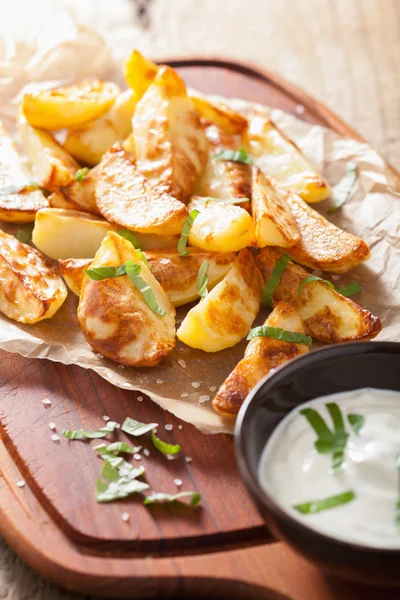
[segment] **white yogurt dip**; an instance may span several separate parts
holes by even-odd
[[[400,470],[399,466],[400,444],[400,392],[366,388],[318,398],[300,406],[287,415],[274,431],[262,453],[259,465],[258,477],[261,485],[287,513],[309,527],[334,538],[376,548],[400,549],[400,527],[396,525],[397,505],[400,500]],[[313,445],[318,436],[304,415],[300,414],[300,410],[307,408],[315,409],[334,433],[334,429],[331,417],[326,407],[326,403],[336,403],[341,410],[346,430],[348,434],[341,468],[334,470],[332,454],[319,453]],[[325,499],[351,490],[355,496],[353,500],[316,513],[303,514],[293,506],[312,501]],[[365,419],[357,435],[348,421],[349,414],[357,414]]]

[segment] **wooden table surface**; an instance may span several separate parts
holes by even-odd
[[[52,0],[1,0],[0,40],[15,21],[15,8],[17,3],[22,6],[17,10],[26,15],[34,8],[44,13],[62,5],[71,5],[80,18],[98,27],[112,46],[116,58],[122,58],[134,45],[151,57],[196,55],[205,54],[248,60],[277,71],[331,107],[382,152],[396,168],[400,170],[400,0],[254,0],[231,0],[223,2],[214,0],[78,0],[57,3]],[[60,590],[38,577],[18,559],[6,545],[0,542],[0,599],[5,600],[74,600],[77,596]]]

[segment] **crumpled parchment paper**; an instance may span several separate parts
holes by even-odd
[[[335,224],[365,239],[371,248],[372,256],[368,262],[344,275],[331,277],[337,287],[357,280],[364,290],[354,300],[381,318],[383,325],[379,340],[400,340],[400,196],[392,192],[385,173],[385,165],[380,155],[366,144],[344,138],[330,130],[303,122],[279,110],[271,110],[271,117],[321,170],[333,186],[344,176],[347,161],[352,160],[357,164],[359,173],[353,193],[341,210],[329,217]],[[246,340],[232,348],[213,355],[191,349],[178,342],[177,347],[162,364],[154,368],[130,368],[118,365],[96,354],[87,343],[76,319],[77,299],[71,292],[66,303],[51,320],[45,320],[35,325],[23,325],[0,316],[0,348],[32,358],[44,358],[93,370],[117,387],[146,393],[162,407],[206,433],[232,432],[233,423],[223,419],[213,411],[210,402],[219,386],[242,356],[246,345]],[[10,39],[0,43],[0,117],[13,132],[16,109],[22,90],[33,86],[49,87],[55,84],[95,76],[112,76],[120,82],[120,68],[114,67],[108,50],[101,36],[91,28],[78,24],[69,14],[61,13],[30,39]],[[231,100],[232,106],[244,110],[249,104],[240,100]],[[187,312],[188,306],[177,310],[178,325]],[[325,215],[327,205],[325,201],[316,207]],[[261,323],[267,314],[262,312],[256,322]]]

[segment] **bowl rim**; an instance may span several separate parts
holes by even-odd
[[[288,376],[302,368],[303,363],[324,361],[330,358],[349,355],[360,355],[378,353],[400,354],[400,342],[377,341],[375,342],[366,342],[340,343],[320,348],[292,360],[278,368],[271,374],[264,377],[251,391],[241,407],[237,417],[234,435],[236,457],[240,473],[246,486],[257,500],[273,517],[277,517],[286,524],[296,528],[299,533],[307,535],[311,533],[315,536],[317,543],[334,543],[353,551],[363,552],[367,554],[377,553],[393,557],[400,555],[400,549],[374,547],[347,541],[324,534],[314,529],[294,518],[279,505],[270,494],[261,487],[256,476],[252,471],[246,457],[244,431],[247,419],[252,419],[248,415],[248,410],[251,405],[258,407],[262,405],[259,392],[264,387],[269,387],[283,380]]]

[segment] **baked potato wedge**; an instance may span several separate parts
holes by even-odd
[[[253,165],[252,182],[252,214],[255,224],[255,230],[257,245],[260,248],[267,246],[291,247],[299,241],[300,237],[295,221],[290,208],[286,200],[286,195],[275,187],[273,181],[269,178],[257,167]]]
[[[330,196],[331,192],[330,187],[324,178],[302,153],[299,149],[269,118],[267,114],[254,109],[253,114],[248,117],[249,126],[244,135],[244,146],[251,155],[255,157],[257,166],[268,175],[274,177],[282,188],[298,193],[306,202],[313,203],[319,202]]]
[[[334,273],[343,273],[363,262],[370,257],[370,251],[368,245],[361,239],[343,230],[327,220],[323,216],[308,205],[302,198],[295,194],[288,194],[287,201],[296,223],[301,238],[290,250],[290,254],[296,262],[311,268]]]
[[[304,286],[299,297],[298,292],[300,284],[310,274],[299,265],[289,262],[275,291],[273,298],[274,304],[283,301],[289,304],[299,314],[306,334],[322,342],[331,343],[373,339],[381,330],[382,326],[381,321],[367,310],[359,306],[349,298],[345,297],[321,281],[313,281]],[[276,262],[283,252],[280,248],[267,247],[262,249],[257,259],[257,263],[265,280],[269,279]]]
[[[97,182],[98,165],[87,171],[83,178],[76,179],[78,177],[75,173],[74,177],[68,185],[59,189],[59,191],[72,206],[75,205],[79,207],[78,209],[98,215],[100,214],[95,197],[95,190]]]
[[[159,188],[151,185],[132,162],[127,152],[119,146],[115,146],[106,153],[97,168],[97,182],[95,190],[96,203],[101,213],[106,219],[123,227],[142,233],[167,236],[180,234],[185,220],[188,214],[186,206],[178,200],[164,192]]]
[[[17,223],[26,223],[34,221],[36,212],[41,208],[45,208],[49,205],[48,201],[40,190],[36,189],[30,185],[30,180],[11,138],[0,120],[0,220],[3,221]]]
[[[81,207],[75,203],[69,200],[60,192],[52,192],[48,198],[48,202],[51,208],[56,208],[68,210],[80,211]]]
[[[32,236],[32,241],[41,252],[54,259],[79,258],[92,258],[99,248],[103,239],[115,227],[106,221],[87,213],[71,210],[52,208],[38,210],[36,217]]]
[[[114,144],[119,141],[123,140],[132,132],[132,117],[137,101],[135,96],[132,90],[126,90],[117,97],[115,102],[107,114],[101,116],[95,120],[75,128],[69,130],[63,146],[67,152],[80,162],[93,166],[99,163],[103,154]]]
[[[24,94],[22,101],[22,112],[31,126],[47,130],[55,130],[78,126],[97,118],[108,111],[118,95],[119,89],[115,83],[101,81],[93,79],[70,85],[48,90],[42,90]]]
[[[158,65],[145,58],[136,48],[125,61],[123,67],[123,75],[126,82],[133,92],[137,102],[142,97],[154,79],[159,69]]]
[[[243,198],[249,200],[239,205],[250,212],[251,186],[251,165],[230,161],[219,160],[214,158],[215,155],[224,150],[237,150],[242,144],[241,136],[226,133],[220,128],[214,125],[206,125],[205,132],[209,145],[209,153],[207,163],[204,172],[195,184],[195,191],[197,195],[214,197],[223,199],[232,198]]]
[[[168,355],[175,345],[175,310],[164,291],[145,264],[140,260],[132,244],[114,232],[109,232],[96,254],[91,267],[118,266],[130,261],[141,267],[140,276],[150,287],[160,308],[166,312],[162,317],[154,313],[149,307],[140,291],[132,284],[127,275],[95,281],[85,275],[82,286],[78,309],[78,320],[88,342],[95,351],[110,359],[127,366],[155,366]]]
[[[235,259],[231,268],[222,281],[200,302],[188,312],[177,332],[178,339],[189,346],[209,352],[216,352],[233,346],[247,335],[260,307],[263,284],[262,278],[251,252],[246,248],[241,250]]]
[[[133,117],[133,125],[134,145],[139,171],[148,179],[151,184],[159,186],[161,190],[182,201],[188,200],[193,192],[195,182],[202,172],[206,164],[208,144],[194,103],[187,95],[184,83],[175,71],[169,67],[162,67],[157,73],[153,81],[137,105]]]
[[[15,237],[0,230],[0,279],[2,283],[0,287],[0,312],[17,322],[33,324],[45,319],[51,318],[64,302],[67,296],[67,290],[57,268],[37,250],[24,243],[19,242]]]
[[[254,337],[248,344],[243,358],[236,366],[224,382],[217,393],[212,402],[213,408],[222,415],[228,417],[235,417],[246,397],[261,379],[267,375],[270,371],[279,367],[290,360],[308,352],[309,348],[303,344],[279,340],[271,337]],[[289,331],[304,334],[300,318],[294,309],[284,302],[279,302],[266,320],[264,325]]]
[[[240,134],[247,128],[247,119],[222,102],[217,102],[213,101],[196,91],[189,91],[189,97],[193,100],[200,117],[209,123],[216,125],[219,129],[228,134]]]
[[[152,250],[177,248],[180,237],[180,235],[176,235],[166,236],[161,235],[145,234],[139,233],[135,231],[134,233],[139,243],[139,247],[144,250]]]
[[[58,260],[59,270],[68,287],[73,293],[79,297],[86,269],[89,269],[93,261],[93,258],[77,259],[72,258],[70,259],[62,259]]]
[[[189,245],[210,251],[221,252],[237,251],[255,243],[255,228],[253,219],[248,212],[239,206],[226,203],[222,200],[216,200],[194,196],[188,206],[189,212],[195,209],[200,211],[195,220],[190,231],[189,241]]]

